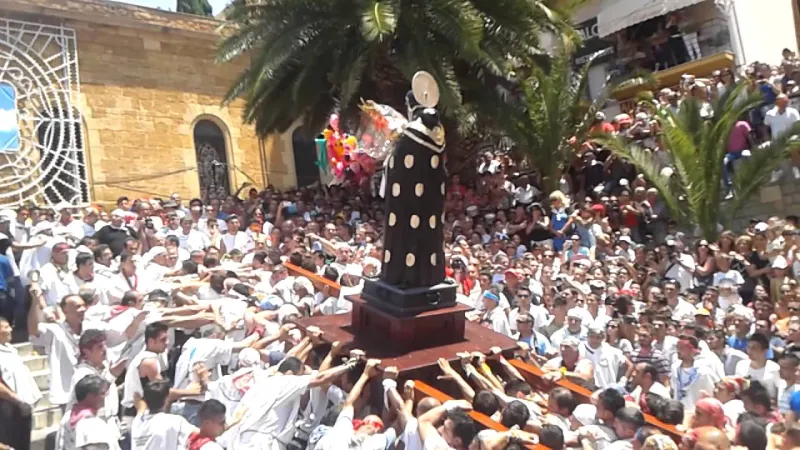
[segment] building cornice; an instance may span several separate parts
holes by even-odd
[[[187,35],[197,38],[215,40],[219,38],[219,29],[225,23],[212,17],[205,17],[138,6],[106,0],[3,0],[0,4],[0,15],[7,12],[38,15],[62,19],[139,29],[157,32]]]

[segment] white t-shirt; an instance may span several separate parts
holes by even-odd
[[[131,450],[183,450],[187,448],[189,435],[197,429],[181,416],[165,413],[152,414],[148,410],[134,418],[131,427]]]
[[[416,418],[410,418],[406,423],[401,436],[400,439],[404,442],[406,450],[423,450],[423,444],[419,435],[418,422]]]
[[[65,321],[59,324],[49,323],[40,323],[38,336],[31,336],[30,340],[35,346],[44,347],[47,354],[50,371],[49,394],[49,399],[52,405],[63,405],[68,402],[71,388],[71,382],[77,362],[79,335],[74,334]]]
[[[166,354],[157,354],[147,350],[143,350],[133,358],[127,369],[123,385],[124,389],[122,403],[123,407],[130,408],[135,407],[135,395],[137,394],[141,397],[143,394],[143,388],[139,372],[139,368],[142,362],[147,359],[156,359],[158,366],[158,373],[163,372],[168,367],[167,363]]]
[[[120,435],[120,431],[117,416],[119,409],[119,396],[118,391],[114,385],[115,379],[105,366],[101,371],[84,362],[80,362],[76,367],[72,380],[72,384],[70,392],[70,398],[65,411],[70,411],[76,402],[75,393],[75,387],[78,382],[87,376],[94,375],[98,376],[108,381],[111,385],[104,402],[104,406],[96,413],[96,417],[105,421],[109,426],[110,431],[115,432],[118,439]]]
[[[65,414],[60,423],[60,427],[56,436],[56,450],[66,450],[81,449],[93,445],[107,446],[108,450],[119,450],[118,430],[114,430],[102,419],[96,416],[88,417],[82,419],[77,422],[73,428],[70,424],[70,414]]]
[[[225,405],[226,409],[226,420],[231,424],[235,416],[235,411],[244,395],[257,381],[261,381],[265,378],[266,374],[264,370],[251,367],[241,369],[235,373],[223,376],[219,380],[209,383],[206,399],[214,399],[219,401]]]
[[[48,307],[56,307],[60,302],[64,296],[77,293],[77,288],[74,284],[74,276],[68,269],[62,270],[58,269],[53,263],[48,263],[40,268],[40,285],[46,303]]]
[[[0,377],[11,390],[16,393],[19,398],[26,403],[32,406],[41,399],[42,395],[28,367],[25,365],[16,348],[10,344],[0,345]]]
[[[759,369],[753,369],[750,365],[751,360],[743,360],[736,364],[735,376],[749,377],[751,381],[758,381],[767,389],[773,399],[777,399],[778,391],[778,383],[780,379],[779,371],[780,367],[776,362],[767,359],[765,366]]]
[[[511,336],[511,332],[508,319],[505,313],[505,311],[498,306],[491,311],[484,314],[483,321],[487,322],[491,325],[491,329],[496,332],[507,336]]]
[[[797,109],[788,106],[783,114],[780,113],[777,106],[775,106],[767,112],[764,121],[765,125],[769,126],[771,131],[771,139],[773,140],[777,139],[791,127],[795,122],[800,121],[800,114]]]
[[[717,380],[707,366],[701,365],[696,360],[694,366],[690,368],[683,368],[680,361],[677,360],[671,371],[670,380],[670,385],[673,392],[673,398],[678,400],[683,404],[685,411],[694,411],[694,404],[703,397],[701,395],[703,391],[708,394],[713,394]]]
[[[221,236],[223,244],[225,245],[225,252],[229,254],[231,250],[236,249],[244,253],[247,253],[254,249],[254,243],[252,237],[246,232],[242,231],[238,231],[235,235],[226,233]]]
[[[173,235],[179,238],[179,246],[180,248],[189,252],[199,250],[203,250],[210,246],[210,240],[206,234],[192,229],[187,235],[183,233],[182,229],[168,232],[167,235]]]
[[[306,392],[311,381],[311,376],[276,375],[252,387],[244,396],[240,404],[240,408],[246,408],[246,412],[240,422],[229,430],[231,438],[229,448],[240,450],[250,449],[269,450],[277,450],[290,441],[294,434],[295,424],[298,414],[301,396]]]
[[[621,351],[603,342],[599,349],[591,349],[585,341],[579,348],[579,352],[580,356],[591,361],[594,368],[594,384],[599,389],[605,389],[618,382],[620,377],[619,371],[622,364],[627,360]]]
[[[734,284],[739,285],[744,284],[744,280],[740,272],[731,269],[726,272],[718,272],[714,273],[713,278],[713,286],[719,286],[722,280],[726,279],[733,280]]]
[[[682,263],[675,262],[668,265],[669,270],[665,273],[664,278],[666,279],[671,278],[679,281],[681,286],[679,292],[684,293],[694,286],[694,277],[695,263],[694,259],[690,254],[680,253],[678,257]]]
[[[220,339],[190,338],[184,345],[175,367],[175,373],[174,388],[179,389],[186,389],[193,382],[198,381],[194,379],[193,368],[194,364],[202,362],[209,371],[211,382],[220,378],[221,372],[220,366],[228,364],[231,358],[233,346],[233,342],[226,342]],[[203,401],[203,396],[199,395],[192,399]]]

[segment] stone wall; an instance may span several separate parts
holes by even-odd
[[[793,180],[791,174],[784,174],[783,180],[776,184],[769,184],[762,188],[758,194],[753,196],[750,200],[734,219],[732,230],[742,230],[747,226],[750,219],[766,220],[770,217],[775,216],[782,218],[789,214],[800,215],[800,182]]]
[[[80,107],[92,202],[110,205],[120,196],[168,196],[174,191],[186,198],[198,196],[200,192],[192,128],[198,120],[207,119],[217,124],[225,134],[230,184],[234,189],[244,182],[259,186],[269,183],[281,187],[293,186],[296,182],[292,148],[282,136],[271,136],[263,140],[257,137],[252,126],[241,124],[243,101],[237,101],[227,107],[221,105],[224,94],[247,62],[243,60],[223,65],[215,64],[216,28],[222,23],[213,20],[98,0],[48,0],[49,6],[64,4],[65,13],[41,8],[42,15],[13,12],[8,17],[45,23],[59,23],[76,30],[81,93]],[[86,20],[75,19],[77,7],[86,8]],[[10,0],[12,4],[33,4],[40,0]],[[103,24],[96,14],[106,14],[109,20]]]
[[[242,62],[220,66],[214,62],[214,41],[94,24],[71,23],[77,29],[82,93],[82,111],[88,136],[87,145],[91,166],[92,198],[101,202],[113,201],[120,195],[168,195],[175,190],[185,197],[198,196],[199,190],[192,126],[200,119],[211,119],[226,133],[229,176],[233,187],[247,181],[257,185],[272,183],[283,186],[294,184],[292,156],[268,139],[262,144],[251,127],[241,124],[242,100],[222,108],[222,98],[235,77],[243,67]]]

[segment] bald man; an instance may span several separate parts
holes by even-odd
[[[696,440],[693,447],[686,447],[686,437],[684,437],[684,441],[682,444],[681,449],[686,449],[690,448],[694,450],[730,450],[731,444],[724,431],[714,427],[708,426],[704,426],[692,430],[689,434],[693,434]]]

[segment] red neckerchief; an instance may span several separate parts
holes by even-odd
[[[89,407],[84,407],[76,405],[72,409],[70,413],[69,423],[70,427],[74,428],[80,420],[91,417],[95,415],[96,411]]]
[[[210,437],[203,436],[198,432],[194,432],[189,435],[188,440],[188,450],[199,450],[206,444],[213,441]]]
[[[126,311],[130,308],[129,306],[117,305],[111,308],[108,318],[105,320],[110,320],[118,316]]]

